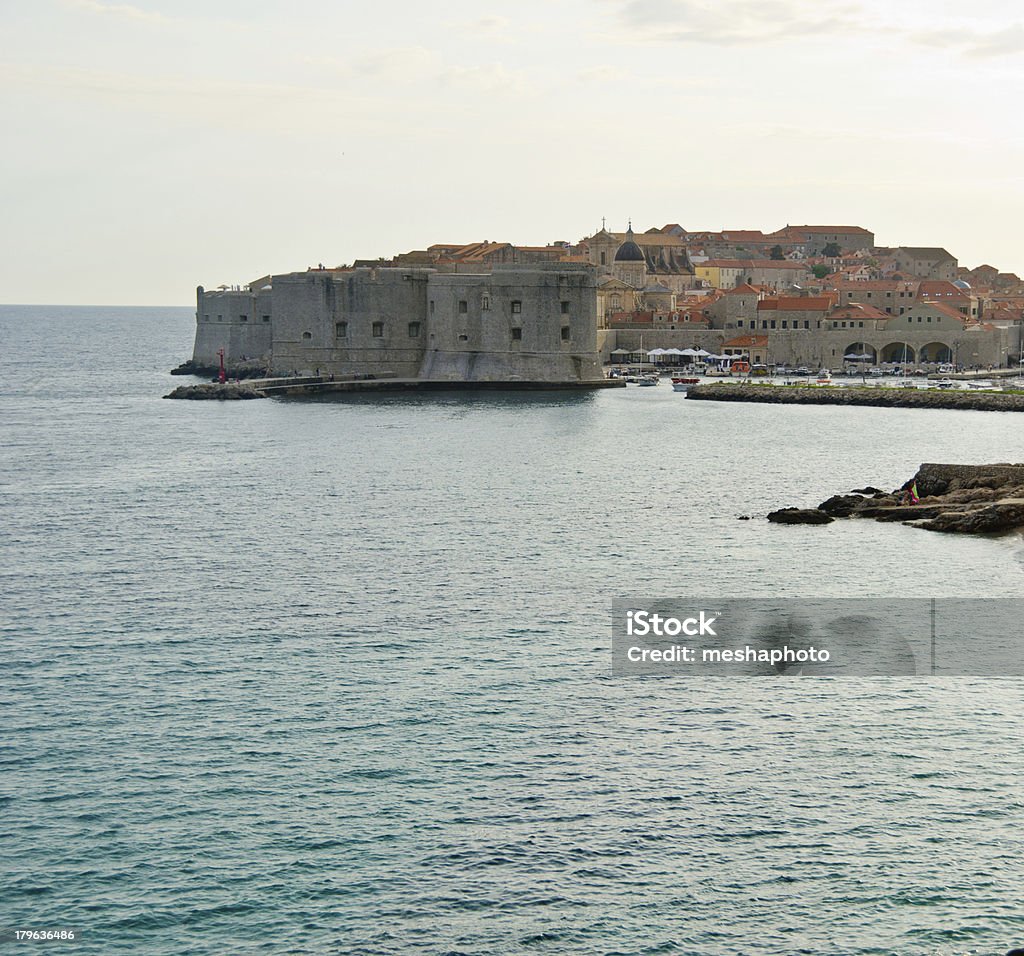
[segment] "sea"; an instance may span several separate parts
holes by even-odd
[[[612,677],[611,602],[622,597],[1020,597],[1024,583],[1022,537],[959,537],[861,520],[816,527],[770,525],[765,513],[867,485],[896,488],[923,462],[1024,462],[1024,419],[1010,413],[693,402],[665,386],[576,393],[470,391],[218,403],[162,400],[179,383],[168,371],[190,355],[195,317],[189,308],[0,306],[0,861],[0,951],[94,954],[579,954],[583,955],[1000,954],[1024,943],[1021,879],[1024,739],[1019,678]],[[17,931],[75,931],[75,941],[13,942]]]

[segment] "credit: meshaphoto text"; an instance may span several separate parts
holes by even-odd
[[[830,660],[829,650],[812,647],[791,648],[787,646],[771,648],[760,648],[747,645],[734,649],[701,648],[699,657],[697,648],[679,645],[661,649],[633,647],[627,649],[627,659],[633,663],[693,663],[699,659],[702,663],[762,663],[776,665],[784,663],[824,663]]]

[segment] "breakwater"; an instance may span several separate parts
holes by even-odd
[[[956,409],[990,411],[1024,411],[1024,392],[952,391],[935,389],[800,385],[788,386],[749,384],[716,383],[690,387],[686,399],[732,402],[753,402],[777,404],[870,406],[900,408]]]

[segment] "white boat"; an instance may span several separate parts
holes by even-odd
[[[639,376],[636,384],[640,386],[655,386],[659,384],[660,380],[659,376],[656,374],[646,373]]]
[[[959,387],[957,382],[947,379],[933,380],[929,386],[938,389],[955,389]]]
[[[827,369],[822,368],[818,373],[816,380],[816,384],[821,385],[831,385],[833,382],[831,372]]]
[[[672,387],[674,391],[681,392],[686,392],[691,386],[699,383],[699,378],[692,378],[674,377],[672,380]]]

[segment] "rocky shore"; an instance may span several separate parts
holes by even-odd
[[[233,382],[213,383],[178,387],[163,397],[169,399],[208,400],[234,400],[257,399],[266,397],[263,392],[252,385]]]
[[[226,368],[226,377],[231,380],[254,379],[264,378],[270,375],[270,370],[264,362],[257,360],[249,360],[232,364]],[[204,378],[216,378],[219,374],[219,367],[200,365],[189,359],[170,371],[170,375],[191,375]]]
[[[692,386],[686,394],[687,399],[732,402],[747,402],[781,404],[869,406],[899,408],[955,409],[991,411],[1024,411],[1024,392],[956,391],[952,390],[843,386],[816,386],[803,384],[791,386],[749,384],[715,383]]]
[[[1003,532],[1024,527],[1024,464],[961,465],[925,463],[921,465],[911,482],[916,489],[918,501],[911,504],[902,488],[889,493],[872,487],[832,496],[814,508],[785,508],[768,514],[768,521],[786,524],[826,524],[841,518],[867,518],[879,521],[892,521],[940,532],[977,534]]]

